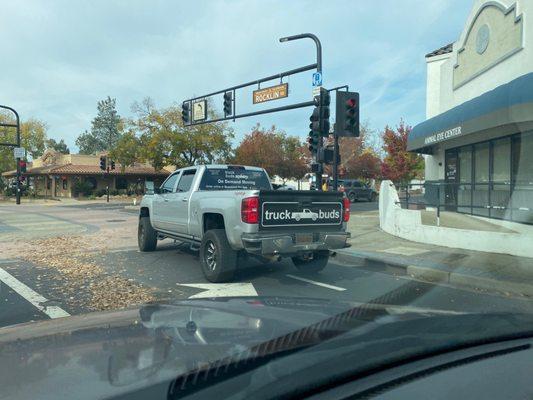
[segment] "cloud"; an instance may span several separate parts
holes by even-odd
[[[414,123],[423,119],[425,107],[425,53],[458,37],[468,13],[469,4],[452,0],[435,2],[419,0],[392,0],[370,1],[204,1],[186,2],[182,1],[74,2],[65,0],[43,2],[31,1],[2,3],[3,18],[0,35],[3,39],[0,81],[0,103],[16,106],[23,118],[36,117],[48,122],[51,137],[64,138],[72,148],[77,135],[89,128],[96,109],[96,102],[108,95],[117,98],[120,114],[129,116],[131,102],[150,96],[161,106],[179,103],[186,98],[314,62],[314,44],[310,41],[279,43],[278,37],[303,32],[314,32],[321,38],[324,51],[324,80],[326,86],[345,84],[361,92],[363,118],[377,129],[405,118],[407,122]],[[307,135],[309,109],[274,114],[238,121],[235,126],[238,138],[258,121],[265,125],[276,125],[291,134]],[[290,78],[290,98],[275,105],[310,99],[311,94],[311,72]],[[250,92],[239,94],[239,111],[253,109]]]

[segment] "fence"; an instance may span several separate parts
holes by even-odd
[[[403,208],[422,209],[429,207],[435,208],[437,212],[437,223],[440,224],[440,214],[443,210],[456,212],[529,224],[533,224],[533,182],[499,182],[465,183],[433,182],[403,185],[398,188],[399,203]]]

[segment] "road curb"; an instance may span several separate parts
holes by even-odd
[[[465,268],[458,268],[459,270],[455,271],[444,265],[422,260],[418,262],[413,263],[413,259],[408,262],[400,257],[385,255],[371,252],[348,250],[344,249],[338,251],[335,260],[346,264],[354,264],[369,267],[390,267],[402,269],[406,275],[425,281],[439,283],[445,283],[459,287],[466,287],[474,289],[482,289],[520,295],[533,296],[533,285],[525,283],[525,280],[520,281],[514,280],[507,280],[497,279],[482,271]]]

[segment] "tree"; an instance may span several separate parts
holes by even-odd
[[[346,163],[343,164],[346,170],[346,178],[361,178],[367,180],[379,178],[381,171],[381,160],[371,148],[366,148],[356,157],[351,159]]]
[[[21,122],[21,146],[26,149],[28,156],[36,158],[42,155],[45,149],[45,142],[47,134],[47,126],[44,122],[34,118],[29,119]],[[9,170],[13,170],[17,167],[13,154],[13,147],[0,146],[0,172],[4,172]],[[16,128],[6,128],[2,127],[0,130],[0,142],[16,144]],[[0,121],[8,123],[14,123],[12,116],[8,114],[0,114]]]
[[[112,99],[108,95],[107,99],[97,102],[97,116],[92,120],[90,132],[86,131],[79,136],[76,140],[76,144],[79,148],[80,154],[93,154],[102,151],[107,151],[114,147],[121,136],[123,127],[122,121],[116,109],[116,99]]]
[[[130,121],[130,126],[138,135],[141,145],[141,158],[151,163],[154,168],[159,169],[167,165],[172,165],[178,168],[202,163],[207,164],[217,162],[223,163],[231,156],[231,141],[234,132],[224,123],[212,123],[187,127],[183,126],[181,114],[181,109],[177,106],[173,106],[163,109],[157,109],[151,99],[147,98],[140,103],[134,103],[131,110],[138,115],[136,119]],[[216,117],[212,112],[210,117]]]
[[[250,133],[245,136],[235,151],[234,163],[257,166],[264,168],[268,172],[270,176],[278,176],[284,180],[292,178],[295,179],[300,179],[309,171],[308,164],[310,160],[306,155],[304,147],[297,137],[288,136],[283,132],[279,131],[273,126],[267,130],[257,124]]]
[[[408,136],[411,130],[411,126],[407,126],[401,120],[395,131],[387,126],[386,126],[382,134],[383,142],[383,148],[386,154],[382,164],[381,171],[384,178],[399,184],[406,184],[413,179],[422,176],[424,165],[424,159],[420,155],[407,151],[407,142]]]
[[[51,149],[58,152],[62,154],[70,154],[70,150],[62,138],[58,143],[55,139],[51,138],[45,141],[46,149]]]
[[[124,172],[125,168],[133,165],[140,160],[141,150],[142,147],[140,139],[136,137],[135,133],[130,130],[124,133],[110,152],[109,154],[112,160],[119,163],[121,167],[122,172]]]

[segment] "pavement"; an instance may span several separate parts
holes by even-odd
[[[429,279],[413,267],[423,267],[422,261],[452,267],[454,259],[460,265],[475,257],[447,248],[435,249],[390,237],[377,228],[377,212],[356,209],[377,206],[372,204],[354,203],[350,226],[353,236],[351,248],[339,252],[321,273],[305,274],[295,269],[290,260],[265,265],[251,260],[241,262],[234,281],[226,284],[213,284],[205,280],[200,268],[198,254],[186,245],[169,240],[159,241],[156,252],[140,253],[136,246],[137,210],[123,205],[90,203],[51,206],[47,204],[0,205],[0,326],[30,321],[54,318],[93,311],[125,307],[150,301],[170,301],[199,297],[240,296],[295,296],[401,305],[443,310],[482,312],[532,312],[533,302],[527,295],[488,287],[475,287],[453,279]]]
[[[408,275],[416,279],[478,289],[483,289],[516,295],[533,296],[533,259],[502,254],[479,252],[413,242],[399,238],[381,231],[379,227],[379,211],[353,213],[349,225],[352,236],[349,249],[339,251],[339,259],[348,260],[359,260],[369,265],[401,269]],[[486,221],[475,221],[481,227],[486,229]],[[444,219],[453,221],[456,216],[450,215]]]

